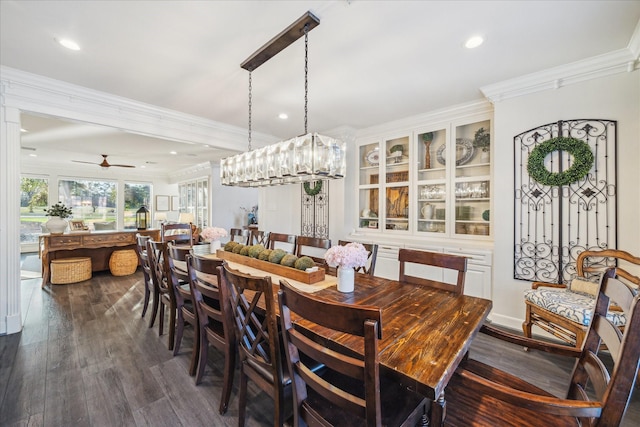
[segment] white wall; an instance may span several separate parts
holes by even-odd
[[[210,193],[212,226],[221,227],[229,231],[230,228],[241,228],[246,225],[248,220],[246,211],[242,210],[241,208],[251,209],[255,205],[259,205],[258,217],[260,229],[264,230],[261,212],[262,206],[259,202],[259,190],[252,188],[244,188],[224,186],[220,185],[220,173],[219,164],[217,163],[212,166],[211,178],[210,182],[211,186],[211,191]]]
[[[498,323],[519,329],[524,318],[525,308],[522,291],[530,287],[530,283],[513,279],[514,240],[512,223],[514,211],[513,200],[514,189],[513,174],[514,149],[513,136],[535,127],[560,120],[583,119],[601,119],[618,120],[618,153],[618,248],[636,255],[640,254],[640,222],[638,218],[640,207],[640,73],[636,71],[596,79],[553,90],[549,90],[494,103],[494,135],[496,147],[494,154],[494,177],[501,177],[494,180],[495,199],[493,212],[495,224],[505,224],[505,227],[496,227],[494,246],[493,291],[493,307],[491,318]]]

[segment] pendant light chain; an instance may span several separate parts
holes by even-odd
[[[249,87],[248,96],[248,151],[252,151],[252,144],[251,146],[252,138],[252,83],[252,73],[253,72],[249,71],[249,84],[248,89]]]
[[[304,26],[305,42],[305,62],[304,66],[305,84],[305,90],[304,111],[304,134],[306,135],[308,132],[308,24]]]
[[[323,187],[323,180],[344,178],[346,170],[345,143],[335,138],[314,133],[310,135],[308,126],[309,76],[309,44],[308,33],[320,23],[319,18],[308,12],[242,63],[241,68],[249,72],[248,89],[248,151],[230,156],[220,160],[220,181],[222,185],[252,188],[287,184],[316,182],[307,190],[314,193]],[[252,146],[253,96],[252,72],[304,35],[304,134],[265,146],[261,143],[254,151]]]

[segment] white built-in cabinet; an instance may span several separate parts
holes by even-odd
[[[194,222],[197,226],[202,228],[209,225],[209,179],[205,177],[183,182],[178,184],[179,196],[179,206],[178,208],[180,213],[192,213],[194,216]]]
[[[468,264],[464,294],[491,299],[492,239],[492,166],[491,162],[492,134],[491,115],[482,113],[402,130],[396,130],[360,138],[357,143],[357,214],[356,228],[350,239],[380,244],[375,275],[396,280],[399,274],[398,251],[402,247],[467,256]],[[453,272],[444,272],[440,269],[411,265],[418,270],[409,273],[436,280],[455,281],[451,276]]]

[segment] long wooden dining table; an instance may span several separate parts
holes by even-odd
[[[410,389],[431,399],[431,426],[442,425],[445,415],[445,389],[452,375],[466,354],[474,338],[485,321],[492,307],[492,301],[431,288],[407,284],[391,280],[356,273],[355,290],[350,293],[339,292],[335,285],[316,291],[313,295],[327,300],[360,305],[372,305],[382,308],[382,337],[379,341],[379,360],[382,375],[392,378]],[[330,348],[340,346],[362,355],[364,350],[361,340],[347,334],[334,332],[307,321],[300,321],[295,324],[310,333]],[[281,278],[268,273],[263,273],[272,277],[272,281],[277,285]],[[279,288],[274,285],[274,299]],[[284,278],[294,285],[293,281]]]

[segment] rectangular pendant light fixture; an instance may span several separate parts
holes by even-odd
[[[346,144],[334,138],[313,133],[307,133],[306,125],[307,121],[307,67],[305,67],[305,134],[300,136],[251,151],[251,101],[249,104],[249,151],[244,153],[229,157],[221,160],[220,173],[222,185],[245,187],[256,187],[278,185],[344,177],[346,168]],[[305,64],[307,60],[307,33],[321,23],[311,12],[307,12],[300,18],[258,50],[242,63],[240,67],[250,72],[249,96],[251,100],[251,72],[301,37],[305,35]]]

